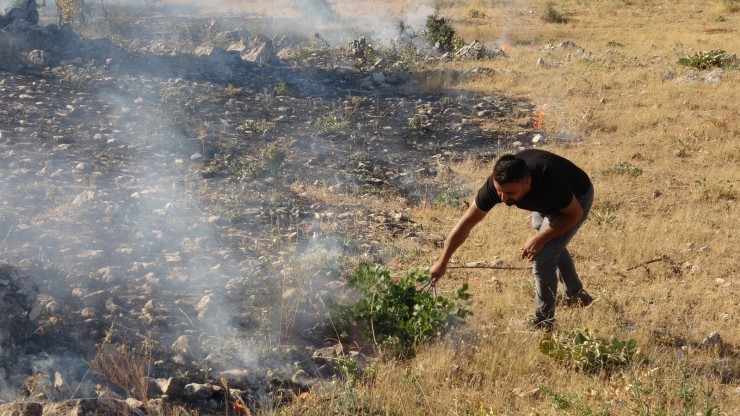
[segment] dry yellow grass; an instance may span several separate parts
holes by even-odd
[[[527,270],[451,269],[441,283],[443,290],[467,281],[472,287],[474,316],[451,340],[431,346],[411,361],[383,364],[372,381],[353,386],[354,408],[335,394],[329,402],[306,403],[295,411],[317,415],[334,406],[344,409],[333,414],[462,415],[583,414],[645,415],[688,414],[691,407],[716,414],[740,414],[740,344],[739,264],[738,189],[740,177],[740,70],[727,70],[719,83],[679,80],[695,71],[677,64],[678,58],[717,48],[740,54],[738,1],[559,0],[548,3],[570,21],[564,24],[542,22],[548,2],[511,0],[454,0],[434,3],[463,38],[508,46],[507,56],[484,61],[443,64],[450,69],[485,67],[493,72],[443,87],[484,95],[495,94],[526,98],[542,107],[548,149],[572,159],[591,174],[598,193],[591,216],[570,246],[586,286],[598,300],[586,310],[558,308],[559,329],[590,328],[607,337],[634,338],[652,364],[612,376],[580,374],[556,363],[537,351],[538,335],[526,331],[522,321],[531,313],[532,281]],[[530,233],[527,212],[497,206],[453,258],[457,264],[500,257],[507,266],[524,267],[527,263],[517,258],[518,248]],[[414,208],[413,219],[439,235],[446,235],[463,211],[448,207]],[[476,189],[491,168],[471,161],[452,167],[453,174]],[[415,2],[352,2],[355,15],[381,10],[402,14],[415,6]],[[388,260],[396,267],[424,266],[435,259],[439,251],[431,242],[413,256]],[[730,352],[694,347],[712,331],[718,331]],[[555,409],[556,400],[543,392],[527,394],[542,385],[562,396],[570,408]],[[725,370],[734,375],[730,383],[723,383],[720,373]],[[630,168],[640,169],[641,174],[629,175]],[[567,40],[576,46],[560,47]],[[428,80],[439,87],[439,79]]]

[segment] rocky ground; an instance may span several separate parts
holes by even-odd
[[[409,239],[416,244],[437,244],[439,236],[426,234],[423,224],[413,223],[405,209],[434,201],[443,189],[462,185],[445,175],[450,161],[472,157],[490,161],[500,151],[544,138],[531,128],[532,104],[507,97],[486,97],[464,94],[415,94],[415,78],[392,56],[370,62],[354,48],[317,47],[317,38],[266,41],[258,37],[242,38],[235,28],[222,35],[243,46],[241,53],[207,46],[196,53],[139,38],[132,49],[66,35],[74,47],[61,46],[58,36],[70,29],[38,26],[37,21],[19,32],[5,28],[1,41],[33,32],[47,49],[17,48],[16,65],[0,74],[0,257],[5,263],[1,269],[0,392],[4,400],[46,401],[131,395],[136,383],[99,374],[122,360],[152,378],[139,397],[162,398],[216,411],[222,407],[224,380],[237,391],[229,396],[253,408],[289,400],[335,373],[327,356],[352,352],[354,359],[363,360],[372,353],[340,345],[326,318],[325,301],[343,291],[343,258],[381,259],[397,239]],[[265,44],[271,47],[266,64],[248,60],[264,55]],[[394,200],[393,208],[376,201]]]

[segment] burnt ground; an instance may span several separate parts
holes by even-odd
[[[313,379],[330,378],[332,369],[311,358],[316,350],[337,343],[326,317],[325,300],[342,294],[347,263],[355,259],[382,261],[396,238],[416,237],[421,245],[434,245],[437,239],[402,211],[383,208],[383,199],[405,208],[433,202],[445,188],[471,185],[451,182],[443,173],[450,161],[474,158],[487,161],[537,134],[529,128],[532,104],[506,96],[478,96],[461,91],[432,94],[415,93],[418,77],[390,57],[372,68],[342,48],[316,48],[311,38],[283,41],[275,63],[231,62],[215,69],[213,60],[185,53],[155,54],[153,44],[141,41],[137,50],[106,63],[77,59],[39,70],[0,73],[0,259],[25,271],[37,288],[39,301],[23,328],[3,339],[0,385],[5,400],[14,398],[30,375],[59,373],[64,386],[41,391],[51,400],[95,394],[95,377],[86,375],[88,366],[101,344],[154,345],[150,375],[155,379],[178,376],[195,383],[216,382],[224,370],[248,369],[261,378],[267,373],[287,379],[302,369]]]

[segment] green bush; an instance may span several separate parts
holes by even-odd
[[[353,321],[359,324],[364,335],[381,347],[389,347],[396,356],[403,357],[412,356],[421,344],[441,335],[457,318],[463,318],[471,313],[469,300],[468,285],[464,284],[453,292],[450,298],[419,288],[429,283],[429,272],[417,268],[408,270],[398,279],[393,279],[388,269],[382,265],[362,263],[356,268],[350,280],[351,285],[359,291],[359,299],[344,312],[350,314]]]
[[[437,205],[441,205],[458,206],[462,204],[469,196],[470,192],[468,188],[464,186],[443,186],[440,190],[434,202]]]
[[[613,336],[608,339],[596,335],[590,330],[575,330],[568,334],[562,335],[554,334],[540,342],[539,348],[541,352],[577,369],[586,372],[594,372],[600,370],[610,371],[619,368],[624,368],[631,364],[638,357],[639,349],[634,339],[620,340]]]
[[[436,15],[431,15],[427,17],[425,38],[442,52],[449,52],[454,51],[464,46],[465,44],[464,40],[456,34],[456,32],[450,25],[445,18],[439,17]]]
[[[260,119],[262,120],[248,120],[236,126],[236,130],[241,131],[256,133],[262,135],[266,134],[272,126],[268,120]]]
[[[542,18],[544,22],[551,23],[556,23],[563,24],[568,22],[568,18],[564,15],[556,10],[554,6],[553,2],[547,2],[544,14]]]
[[[241,160],[233,160],[226,166],[230,173],[240,177],[245,177],[250,176],[254,178],[258,178],[273,175],[277,175],[285,164],[287,158],[287,154],[285,150],[275,144],[271,144],[262,151],[258,160],[254,161],[245,162]]]
[[[640,176],[643,172],[641,168],[635,166],[625,161],[621,161],[611,166],[604,171],[605,174],[617,174],[622,175],[624,174],[635,177]]]
[[[700,69],[708,69],[716,67],[722,67],[725,56],[725,51],[720,49],[717,49],[707,52],[700,51],[691,56],[678,59],[678,64],[693,67]]]

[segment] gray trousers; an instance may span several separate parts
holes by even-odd
[[[585,220],[591,208],[594,197],[594,191],[593,186],[589,192],[576,198],[583,210],[583,216],[581,220],[564,233],[547,243],[535,257],[532,264],[536,291],[535,296],[535,317],[544,320],[554,320],[558,281],[562,282],[566,296],[575,296],[582,290],[583,286],[578,276],[571,256],[566,247]],[[545,226],[556,217],[558,213],[543,215],[533,211],[532,216],[532,224],[535,230],[539,231],[541,227]]]

